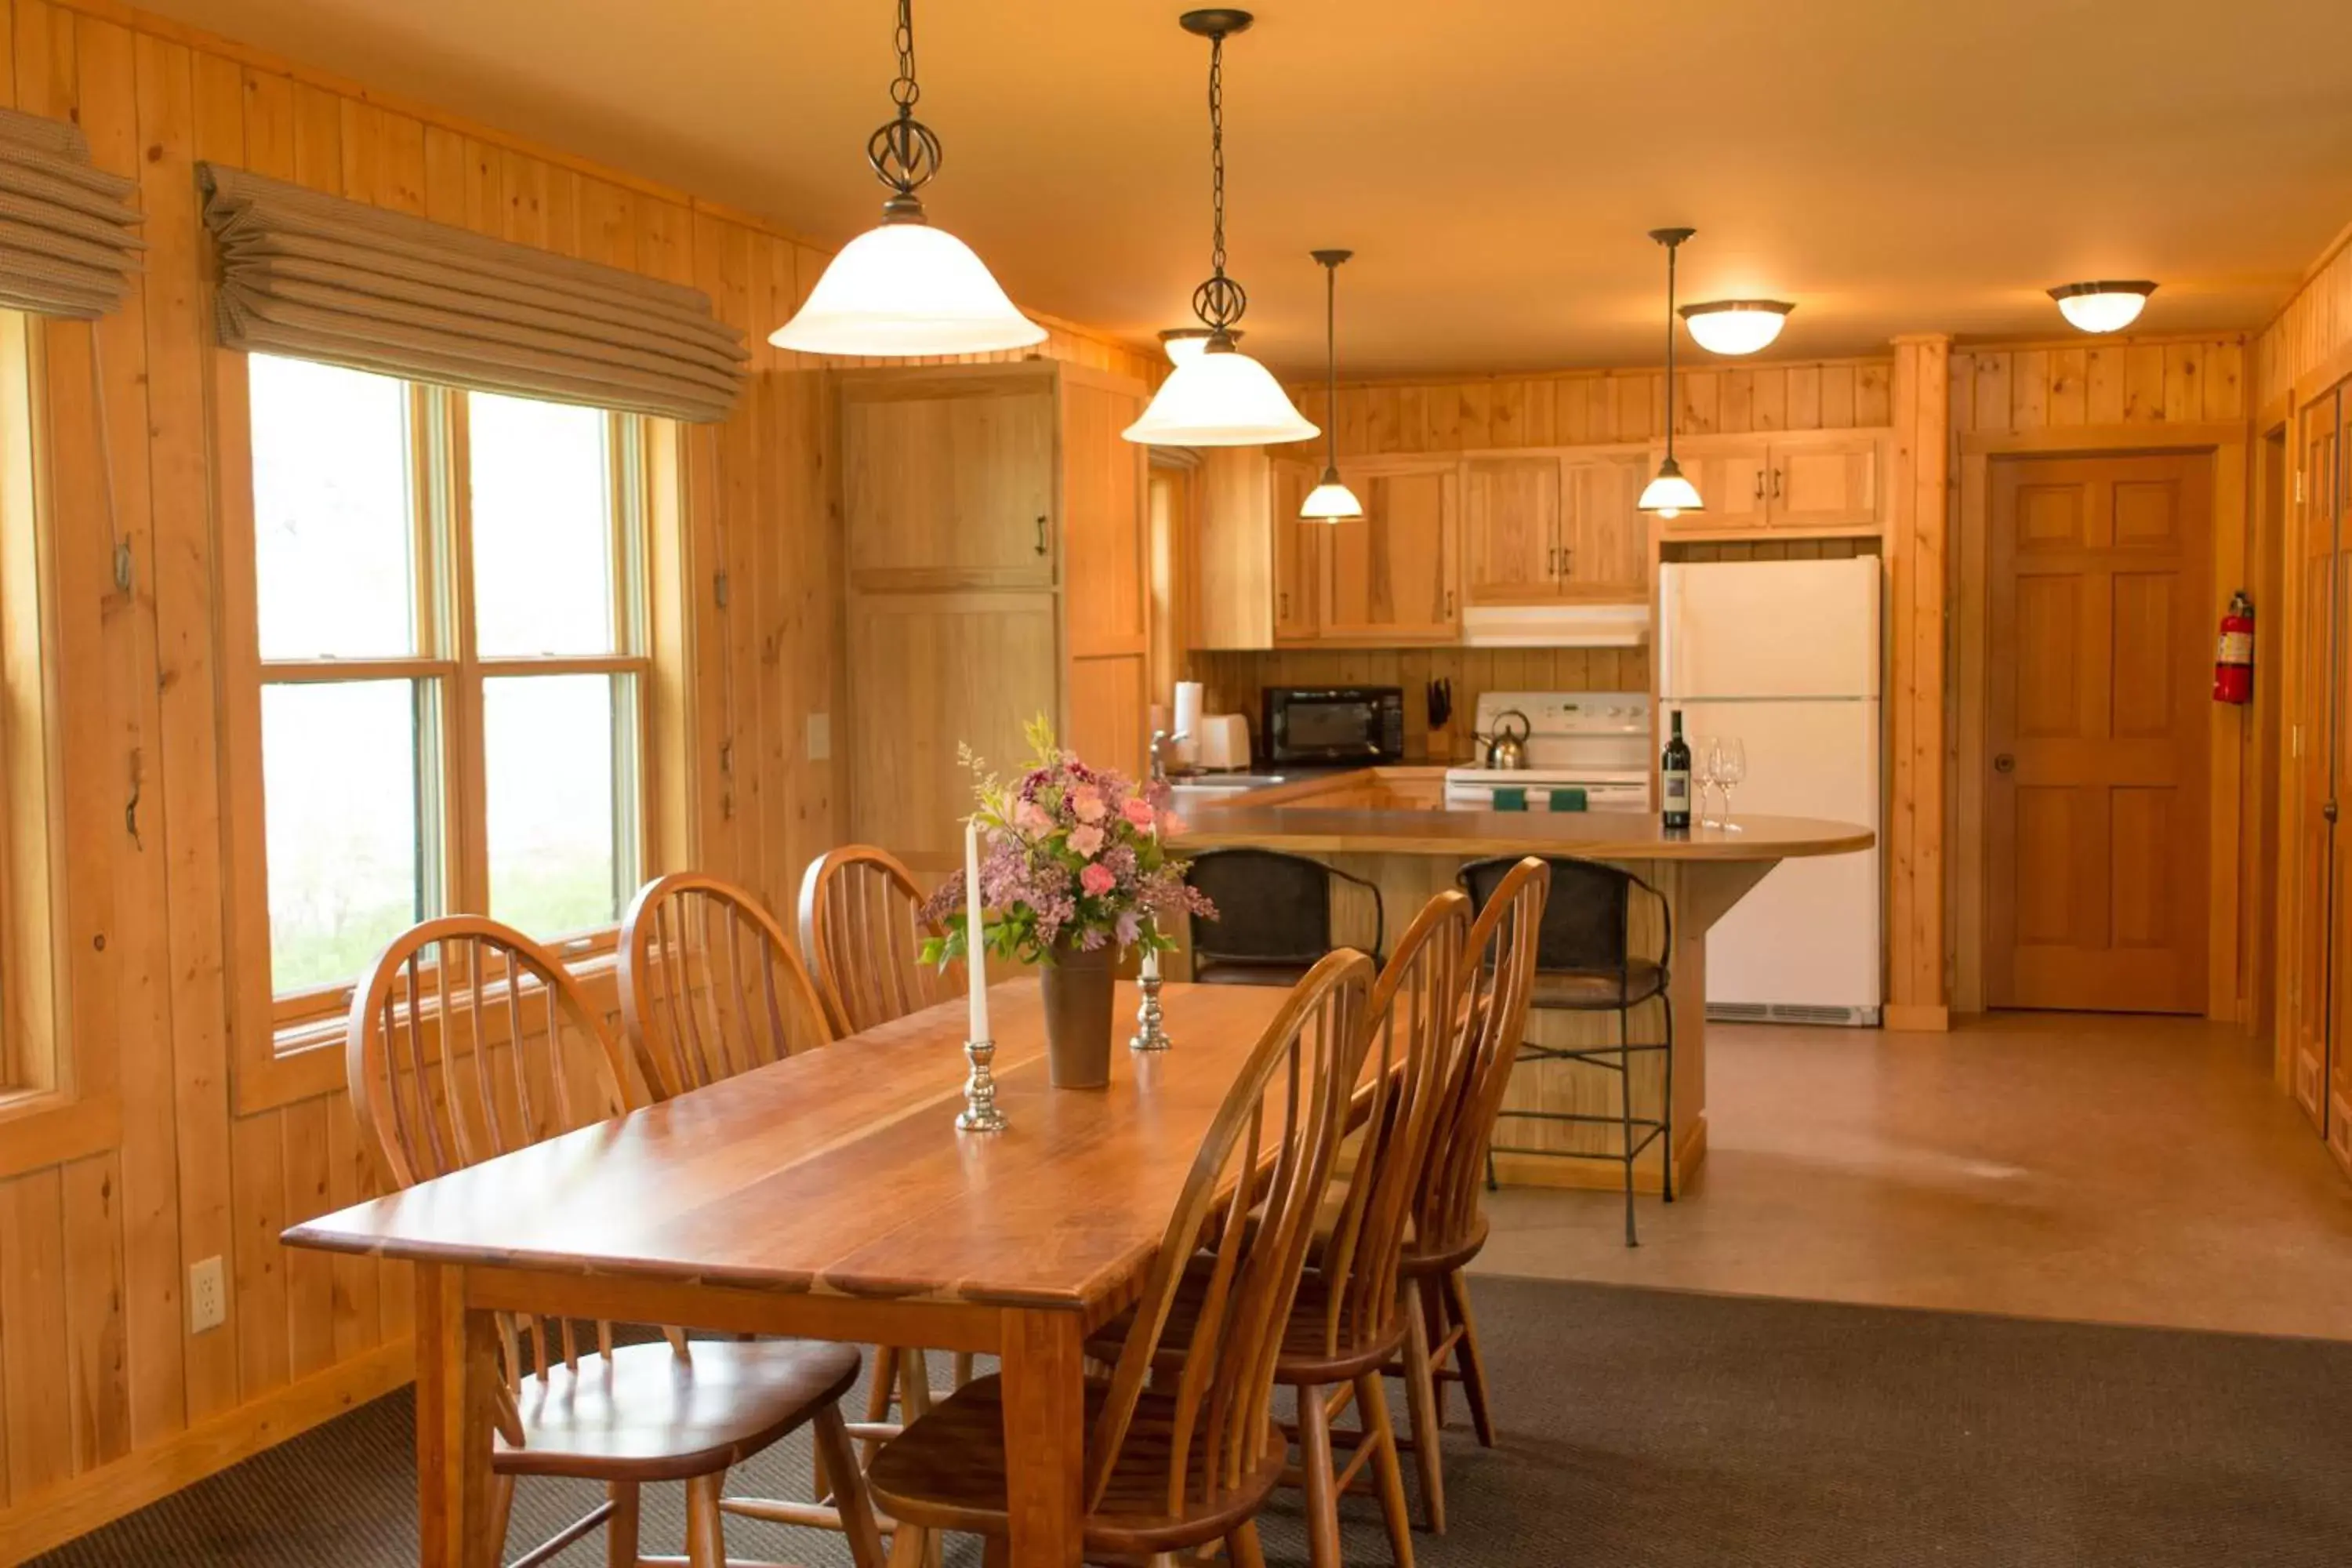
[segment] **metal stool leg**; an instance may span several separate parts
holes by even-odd
[[[1662,991],[1660,996],[1664,1015],[1664,1103],[1661,1112],[1662,1172],[1664,1201],[1671,1205],[1675,1200],[1675,1152],[1672,1131],[1675,1047],[1674,1007],[1669,994]]]
[[[1620,1037],[1616,1065],[1621,1076],[1622,1164],[1626,1226],[1626,1245],[1630,1247],[1639,1247],[1636,1227],[1633,1174],[1637,1155],[1633,1137],[1631,1052],[1627,1048],[1630,1032],[1630,1011],[1620,1007]]]

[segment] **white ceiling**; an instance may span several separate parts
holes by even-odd
[[[1320,367],[1320,245],[1358,251],[1340,277],[1343,374],[1654,362],[1660,350],[1663,269],[1646,229],[1680,222],[1701,231],[1684,254],[1685,298],[1767,294],[1800,303],[1776,355],[1871,353],[1905,330],[2005,336],[2063,331],[2042,289],[2081,277],[2156,277],[2147,331],[2260,327],[2352,211],[2352,3],[2315,0],[1262,0],[1257,26],[1226,50],[1231,269],[1251,291],[1250,346],[1286,371]],[[862,163],[865,138],[889,108],[891,0],[144,0],[149,6],[247,43],[751,209],[835,243],[873,222],[881,193]],[[971,241],[1024,304],[1139,340],[1186,319],[1191,288],[1207,272],[1206,46],[1176,27],[1181,4],[1128,0],[916,0],[923,115],[945,141],[945,170],[926,195],[934,220]]]

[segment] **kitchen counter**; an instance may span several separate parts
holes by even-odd
[[[1677,1191],[1703,1163],[1706,1142],[1706,939],[1707,931],[1783,858],[1857,853],[1874,843],[1871,829],[1849,823],[1793,817],[1741,816],[1738,832],[1711,827],[1668,833],[1649,812],[1524,813],[1443,810],[1443,766],[1366,769],[1235,793],[1227,800],[1187,805],[1188,819],[1171,847],[1187,855],[1227,847],[1260,847],[1308,856],[1374,884],[1385,938],[1392,941],[1428,898],[1454,885],[1463,864],[1490,857],[1528,854],[1603,861],[1631,870],[1660,896],[1634,901],[1634,954],[1665,961],[1670,971],[1674,1067],[1669,1141]],[[1601,1152],[1617,1137],[1616,1128],[1506,1117],[1497,1132],[1496,1174],[1515,1184],[1616,1187],[1622,1177],[1614,1163],[1546,1157],[1555,1153]],[[1546,1059],[1515,1067],[1506,1110],[1595,1114],[1615,1121],[1620,1106],[1614,1073],[1580,1063]],[[1528,1020],[1528,1041],[1566,1049],[1616,1039],[1619,1022],[1612,1015],[1535,1010]],[[1667,1096],[1660,1052],[1636,1058],[1633,1086],[1635,1114],[1655,1116]],[[1669,1026],[1663,1003],[1654,1000],[1632,1010],[1627,1038],[1659,1039]],[[1637,1187],[1659,1191],[1662,1162],[1654,1150],[1637,1169]],[[1369,934],[1340,938],[1370,944]]]

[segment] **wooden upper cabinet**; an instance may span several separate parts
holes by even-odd
[[[1885,521],[1880,479],[1882,433],[1872,429],[1691,437],[1676,441],[1677,458],[1699,490],[1706,508],[1664,522],[1674,532],[1844,531],[1875,529]]]
[[[1324,526],[1320,630],[1325,637],[1389,644],[1452,642],[1458,639],[1460,622],[1456,578],[1456,535],[1460,482],[1457,464],[1417,462],[1408,468],[1402,462],[1342,468],[1342,476],[1366,510],[1362,519]]]
[[[1124,440],[1119,433],[1141,414],[1146,394],[1133,383],[1100,381],[1070,370],[1062,384],[1064,605],[1067,671],[1059,731],[1066,742],[1093,763],[1136,772],[1145,765],[1148,750],[1147,701],[1151,617],[1149,576],[1148,448]]]
[[[1200,519],[1194,551],[1194,646],[1208,649],[1266,649],[1279,643],[1310,640],[1317,635],[1316,590],[1321,537],[1328,525],[1303,521],[1297,512],[1320,471],[1308,463],[1254,447],[1214,447],[1202,452]]]
[[[1480,605],[1540,604],[1559,599],[1562,589],[1562,461],[1555,456],[1472,458],[1464,462],[1461,477],[1464,547],[1464,586],[1469,604]]]
[[[1561,462],[1561,542],[1559,582],[1560,597],[1592,602],[1646,602],[1650,589],[1651,544],[1650,519],[1638,510],[1638,500],[1651,472],[1644,452],[1621,452],[1590,458],[1570,457]]]
[[[884,590],[931,587],[1049,586],[1055,581],[1057,401],[1054,366],[1037,365],[848,374],[841,381],[841,479],[847,562],[852,585]]]

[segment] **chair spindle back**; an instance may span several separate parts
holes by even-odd
[[[963,966],[959,961],[943,971],[920,960],[922,939],[946,933],[919,914],[926,899],[908,868],[886,850],[868,846],[848,846],[831,851],[811,865],[803,880],[800,907],[801,934],[811,973],[838,1037],[874,1027],[963,994]]]
[[[1152,1266],[1087,1447],[1087,1506],[1101,1503],[1146,1386],[1169,1394],[1176,1413],[1167,1457],[1167,1511],[1213,1504],[1266,1460],[1270,1448],[1273,1379],[1276,1360],[1367,1044],[1367,1010],[1376,973],[1368,956],[1344,949],[1325,957],[1293,990],[1240,1072],[1203,1139]],[[1153,1385],[1152,1362],[1191,1258],[1206,1236],[1213,1236],[1212,1276],[1181,1375]],[[1262,1201],[1260,1223],[1249,1223],[1254,1198]]]
[[[746,889],[700,873],[672,873],[646,884],[629,905],[620,931],[618,982],[624,1035],[653,1095],[664,1100],[829,1042],[835,1037],[829,1015],[783,927]]]

